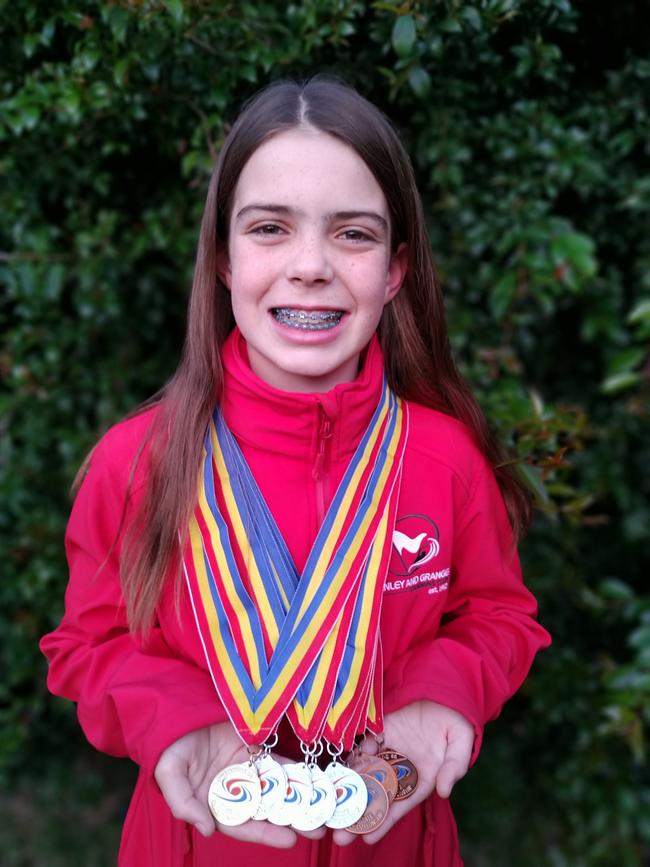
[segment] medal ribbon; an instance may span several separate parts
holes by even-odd
[[[323,734],[334,743],[352,740],[360,724],[364,727],[369,707],[381,717],[381,693],[377,691],[376,657],[383,582],[390,554],[400,473],[407,432],[406,409],[384,382],[382,397],[331,504],[301,576],[297,571],[286,545],[237,444],[217,408],[206,433],[197,505],[190,521],[184,568],[204,652],[218,693],[235,727],[248,744],[264,740],[274,731],[285,711],[297,735],[309,743]]]

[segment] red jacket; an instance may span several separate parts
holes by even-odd
[[[116,538],[132,463],[155,409],[114,426],[98,444],[73,508],[65,540],[70,574],[62,623],[40,643],[50,662],[48,685],[53,693],[77,701],[79,720],[89,741],[100,751],[133,759],[141,770],[124,828],[119,863],[125,867],[205,867],[224,863],[267,864],[271,849],[237,842],[218,833],[207,839],[172,817],[151,774],[163,749],[188,732],[227,719],[210,678],[187,596],[182,594],[178,617],[171,585],[163,595],[153,632],[145,647],[128,632],[118,573],[120,540]],[[460,423],[436,411],[409,404],[410,424],[389,573],[385,583],[381,627],[386,713],[424,698],[452,707],[473,723],[476,733],[474,759],[478,753],[482,728],[524,681],[536,651],[550,643],[546,632],[535,622],[536,603],[523,584],[503,503],[491,470]],[[359,378],[323,394],[282,393],[258,379],[248,367],[244,340],[236,329],[224,347],[225,385],[222,409],[301,572],[328,504],[365,429],[380,395],[383,363],[377,339],[372,340]],[[303,839],[281,856],[286,867],[416,864],[455,867],[461,863],[450,804],[435,796],[413,810],[372,849],[360,840],[343,849],[332,845],[330,836],[319,842]],[[133,484],[130,508],[138,503],[146,476],[146,460],[140,462]]]

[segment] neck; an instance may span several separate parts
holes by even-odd
[[[359,373],[360,361],[360,356],[356,355],[333,369],[322,373],[311,373],[307,365],[302,369],[298,367],[294,370],[283,370],[278,368],[256,349],[246,343],[246,351],[249,364],[251,369],[256,376],[270,386],[280,391],[305,394],[324,393],[331,391],[336,386],[354,381]]]

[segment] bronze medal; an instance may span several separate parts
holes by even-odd
[[[396,798],[399,786],[396,772],[390,763],[378,755],[374,756],[363,753],[359,753],[350,761],[350,766],[360,774],[365,774],[373,777],[384,787],[390,803]]]
[[[414,763],[403,755],[392,750],[384,749],[379,753],[379,757],[383,759],[393,767],[397,777],[398,789],[394,800],[399,801],[408,798],[416,789],[418,782],[418,772]]]
[[[363,773],[359,775],[366,786],[368,792],[367,805],[361,817],[352,825],[345,828],[352,833],[360,835],[368,834],[379,828],[387,816],[389,808],[388,796],[385,789],[374,776]]]

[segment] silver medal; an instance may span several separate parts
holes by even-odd
[[[300,816],[306,811],[311,801],[312,789],[312,783],[310,769],[304,762],[284,764],[283,768],[287,777],[287,786],[283,802],[268,816],[268,820],[274,824],[286,826],[292,824],[294,820],[299,821]]]
[[[282,765],[272,758],[270,754],[266,753],[255,761],[261,788],[261,799],[259,807],[253,818],[257,820],[270,819],[282,808],[287,790],[287,776]]]
[[[292,827],[299,831],[305,831],[314,830],[324,825],[332,816],[336,807],[336,794],[331,780],[324,771],[314,764],[309,766],[311,775],[312,789],[310,802],[306,810],[301,813],[298,819],[292,822]]]
[[[360,775],[350,768],[343,765],[335,760],[327,766],[325,773],[333,784],[336,800],[336,805],[333,815],[324,823],[331,828],[346,828],[355,823],[363,814],[368,803],[368,791],[364,782]]]
[[[226,767],[214,777],[210,786],[208,796],[208,803],[215,820],[223,825],[232,826],[240,825],[252,818],[258,810],[261,799],[261,788],[258,774],[254,766],[249,762],[244,762]]]

